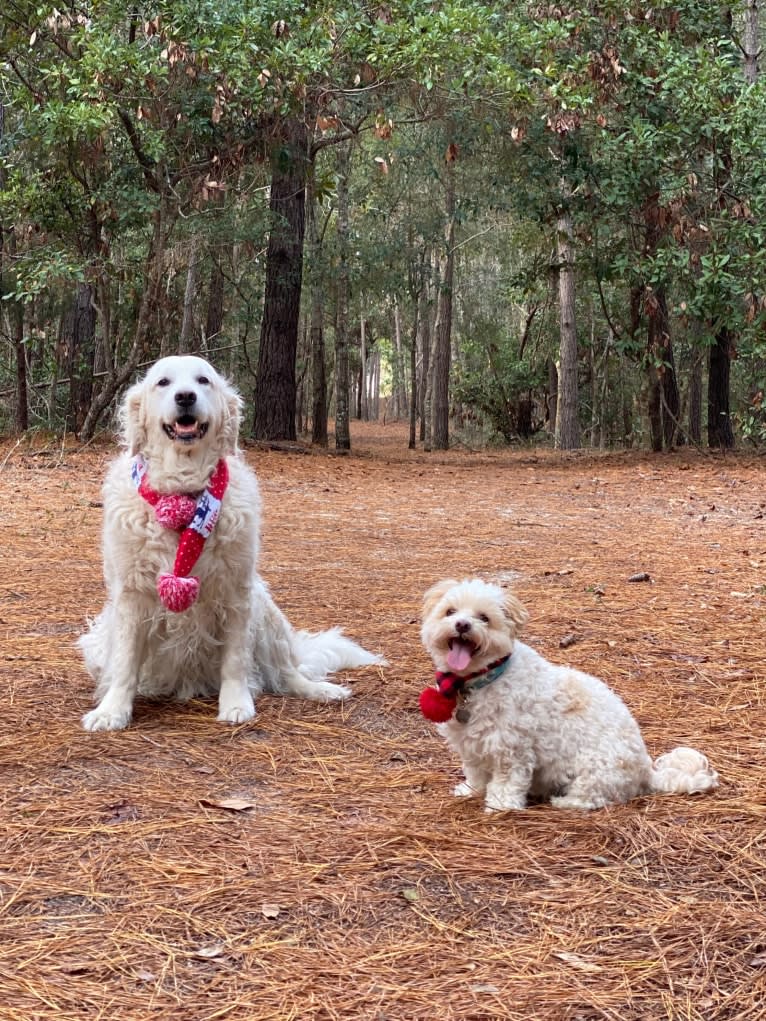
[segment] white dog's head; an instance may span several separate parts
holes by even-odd
[[[204,359],[191,355],[165,357],[155,363],[141,380],[128,390],[120,410],[124,441],[131,454],[143,453],[166,461],[171,449],[176,456],[203,460],[212,455],[216,458],[236,452],[242,401],[231,385]]]
[[[516,632],[525,624],[528,615],[516,597],[508,590],[479,579],[468,579],[463,581],[447,580],[438,583],[425,593],[423,605],[421,638],[437,669],[463,676],[479,670],[512,652]]]

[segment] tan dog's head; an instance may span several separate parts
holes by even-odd
[[[155,363],[148,371],[145,377],[129,389],[122,404],[120,414],[124,441],[131,454],[141,453],[166,459],[171,450],[179,456],[194,458],[212,454],[215,458],[236,452],[242,401],[231,385],[204,359],[191,355],[166,357]]]
[[[479,579],[468,579],[462,581],[448,580],[440,582],[426,592],[423,604],[421,638],[437,669],[463,676],[482,669],[490,663],[511,653],[517,632],[527,620],[527,614],[520,602],[510,591]]]

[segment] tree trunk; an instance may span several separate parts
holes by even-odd
[[[336,396],[335,434],[336,450],[351,450],[350,428],[350,391],[348,320],[349,280],[348,252],[349,246],[349,207],[348,184],[350,165],[350,154],[347,145],[341,145],[338,150],[337,223],[339,261],[336,292],[337,296],[335,352]]]
[[[419,401],[417,379],[417,343],[420,326],[420,308],[422,292],[417,296],[414,305],[413,323],[411,333],[410,356],[410,397],[409,420],[409,434],[408,449],[416,449],[417,418]]]
[[[419,404],[420,428],[419,437],[421,442],[425,443],[427,432],[430,440],[430,406],[429,389],[431,376],[430,371],[430,360],[432,341],[432,313],[429,303],[426,289],[424,313],[421,317],[421,348],[422,356],[419,389]]]
[[[702,350],[694,349],[688,393],[688,424],[689,436],[692,442],[699,446],[702,441],[702,408],[703,386],[703,354]]]
[[[305,191],[308,173],[308,134],[305,124],[296,118],[284,121],[282,135],[272,153],[271,168],[272,173],[270,202],[271,224],[266,260],[266,275],[263,312],[254,397],[253,435],[256,439],[295,440],[296,367],[305,221]]]
[[[63,341],[65,346],[67,370],[69,378],[69,400],[66,424],[69,431],[79,435],[91,404],[93,393],[93,376],[95,360],[95,349],[96,313],[93,303],[93,286],[81,282],[77,286],[74,298],[64,317],[62,327]]]
[[[708,445],[715,448],[730,449],[734,447],[734,437],[731,423],[729,403],[729,390],[732,338],[731,331],[723,326],[717,333],[714,344],[710,350],[708,388]]]
[[[576,327],[575,284],[573,228],[570,214],[565,211],[559,218],[557,224],[557,245],[560,319],[560,340],[558,374],[558,396],[554,441],[556,449],[566,450],[575,449],[580,445],[578,410],[578,353]]]
[[[548,385],[547,400],[548,428],[551,434],[555,437],[556,433],[557,413],[558,407],[558,368],[557,363],[552,359],[548,359]]]
[[[440,288],[438,321],[432,356],[431,414],[432,418],[431,448],[437,450],[449,449],[449,385],[451,350],[451,336],[453,307],[455,215],[456,208],[454,162],[449,160],[446,165],[446,189],[445,202],[446,224],[446,254],[444,272]]]
[[[365,317],[363,311],[360,316],[360,419],[364,421],[369,421],[368,376],[367,342]]]
[[[328,444],[327,409],[327,389],[323,324],[324,318],[324,299],[320,276],[320,266],[321,244],[317,223],[318,205],[315,192],[315,180],[312,165],[308,180],[307,199],[307,235],[310,257],[309,261],[310,285],[310,335],[312,444],[326,448]]]
[[[216,257],[211,268],[208,290],[208,298],[203,347],[206,352],[209,348],[210,342],[218,339],[222,331],[224,315],[224,301],[225,279],[219,262]]]
[[[193,237],[190,244],[190,249],[185,290],[184,295],[182,323],[178,347],[179,353],[190,353],[199,350],[196,338],[194,311],[194,304],[198,289],[199,242],[197,238]]]
[[[759,34],[759,0],[746,0],[744,11],[744,25],[742,37],[742,48],[744,64],[744,74],[747,84],[754,84],[759,76],[759,60],[761,48]]]
[[[24,306],[18,301],[14,299],[10,312],[13,333],[12,338],[15,353],[16,367],[16,397],[15,428],[17,432],[24,433],[29,427],[27,360],[26,346],[24,342]]]

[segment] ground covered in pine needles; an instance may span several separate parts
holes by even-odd
[[[0,814],[0,1018],[4,1021],[214,1021],[357,1021],[527,1019],[558,1021],[766,1019],[766,631],[766,541],[762,458],[699,454],[557,455],[535,451],[411,453],[402,429],[357,427],[352,456],[249,447],[245,454],[260,476],[265,504],[263,572],[293,623],[315,629],[339,623],[390,664],[349,674],[355,698],[340,707],[263,696],[254,722],[234,728],[216,723],[214,704],[138,704],[134,724],[126,733],[86,734],[79,725],[92,691],[73,644],[85,618],[101,606],[99,483],[113,448],[74,449],[38,440],[0,445],[0,631],[2,810]],[[542,807],[487,818],[479,803],[451,797],[457,766],[416,707],[431,669],[418,639],[422,591],[441,577],[471,574],[512,582],[531,613],[525,638],[546,655],[598,674],[634,709],[653,755],[685,742],[706,752],[722,777],[720,789],[709,795],[654,797],[587,814]]]

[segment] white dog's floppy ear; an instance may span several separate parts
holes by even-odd
[[[423,597],[422,612],[422,617],[427,618],[435,606],[444,595],[453,587],[458,584],[454,579],[449,579],[438,582],[428,590]]]
[[[222,389],[224,404],[222,433],[223,437],[223,453],[227,455],[236,453],[238,446],[238,437],[242,414],[243,401],[240,395],[228,381],[222,380]]]
[[[502,607],[504,614],[513,627],[514,634],[526,624],[528,617],[527,611],[515,595],[508,589],[503,589]]]
[[[138,454],[145,447],[147,440],[147,433],[143,381],[139,381],[130,388],[125,395],[119,409],[119,418],[123,442],[132,456]]]

